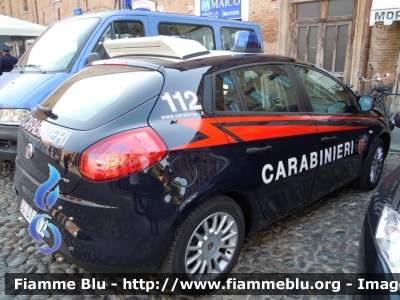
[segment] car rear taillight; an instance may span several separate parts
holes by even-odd
[[[167,148],[159,136],[150,128],[147,127],[125,132],[109,137],[91,146],[82,153],[79,164],[80,170],[84,178],[93,181],[104,181],[117,179],[132,173],[136,173],[145,169],[153,165],[163,159],[167,153]]]

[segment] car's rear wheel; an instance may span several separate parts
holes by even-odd
[[[355,180],[353,185],[357,188],[368,191],[374,189],[378,184],[380,177],[382,173],[385,155],[385,149],[384,142],[379,138],[371,148],[367,158],[365,167],[360,177],[356,180]]]
[[[245,227],[243,214],[237,203],[227,196],[220,195],[210,199],[196,208],[186,219],[180,227],[167,251],[163,265],[163,271],[169,276],[182,276],[187,277],[193,280],[220,280],[226,276],[232,269],[239,255],[243,243]]]

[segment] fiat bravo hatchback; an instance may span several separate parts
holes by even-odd
[[[39,249],[44,253],[56,251],[69,260],[91,272],[106,271],[150,272],[160,270],[168,274],[207,275],[212,279],[218,279],[230,272],[240,253],[246,235],[353,181],[364,190],[373,189],[377,185],[390,143],[390,130],[382,112],[374,108],[372,98],[358,96],[339,80],[314,65],[290,58],[263,54],[255,36],[247,32],[238,32],[230,52],[210,52],[196,41],[161,36],[103,42],[111,59],[96,61],[61,85],[23,121],[19,132],[15,182],[20,210],[29,223],[30,233],[37,241],[44,241],[50,246]]]

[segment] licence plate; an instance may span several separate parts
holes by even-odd
[[[22,199],[20,209],[20,211],[24,217],[28,222],[29,223],[31,223],[34,218],[38,215],[37,211],[32,208],[24,199]],[[45,237],[45,234],[48,222],[45,218],[41,218],[37,225],[36,229],[39,234],[41,237]]]

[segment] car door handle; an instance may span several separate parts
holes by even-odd
[[[272,150],[272,146],[267,146],[265,147],[260,147],[248,148],[246,149],[246,153],[250,155],[257,154],[262,154],[268,152]]]
[[[331,137],[324,137],[320,140],[325,143],[335,141],[337,140],[337,137],[335,136]]]

